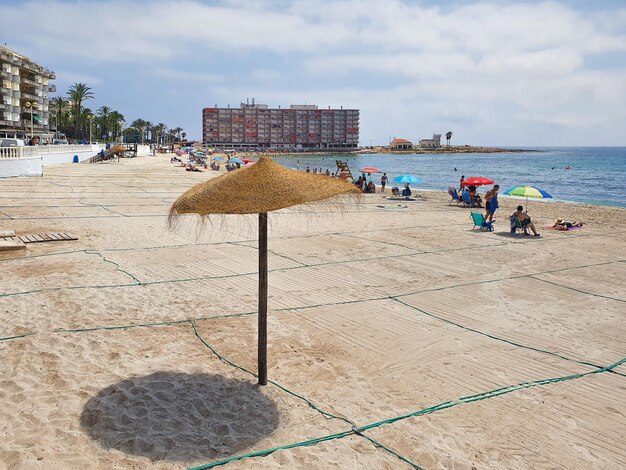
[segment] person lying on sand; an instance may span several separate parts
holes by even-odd
[[[558,230],[568,230],[573,227],[582,227],[584,223],[577,221],[571,222],[565,221],[561,218],[557,218],[554,225],[553,224],[553,229]]]

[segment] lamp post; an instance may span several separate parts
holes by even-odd
[[[25,107],[30,110],[31,133],[31,142],[33,141],[34,135],[34,127],[33,114],[33,110],[37,108],[37,102],[32,102],[28,101],[24,103]]]
[[[92,142],[92,127],[93,115],[91,114],[88,115],[89,125],[89,143],[91,146]]]

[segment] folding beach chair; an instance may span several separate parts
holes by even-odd
[[[470,207],[472,206],[471,195],[470,197],[469,191],[465,190],[462,193],[462,201],[465,206]]]
[[[448,192],[452,199],[451,200],[450,205],[455,202],[458,204],[461,202],[462,202],[459,196],[457,191],[455,187],[450,186],[448,189]]]
[[[519,218],[513,215],[510,217],[511,225],[511,234],[515,234],[519,232],[520,237],[524,232],[524,229]]]
[[[479,227],[481,231],[485,230],[489,231],[493,231],[493,222],[489,222],[485,220],[484,215],[480,213],[471,212],[470,217],[473,221],[474,225],[472,228],[472,230],[477,227]]]

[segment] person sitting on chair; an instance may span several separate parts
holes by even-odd
[[[519,205],[521,206],[517,206],[517,210],[512,215],[512,217],[516,217],[520,222],[520,223],[525,235],[528,235],[528,228],[530,228],[535,236],[541,236],[537,232],[535,227],[527,213],[523,212],[523,206]]]
[[[477,190],[476,186],[470,186],[472,185],[468,186],[471,203],[472,207],[482,207],[482,200],[480,196],[477,192]]]
[[[399,196],[400,191],[399,188],[394,186],[391,190],[392,194],[392,197],[396,197]]]
[[[365,193],[375,193],[376,191],[376,187],[374,183],[370,180],[366,187]]]
[[[402,191],[402,196],[406,198],[410,197],[412,193],[410,188],[409,185],[410,184],[405,184],[404,188]]]

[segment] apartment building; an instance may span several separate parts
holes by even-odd
[[[359,109],[320,109],[315,105],[292,105],[288,108],[270,108],[264,104],[255,104],[254,99],[241,104],[239,108],[220,108],[216,107],[203,109],[203,142],[207,145],[217,147],[276,149],[300,149],[304,150],[325,149],[345,149],[358,147],[359,139]]]
[[[48,82],[55,79],[55,74],[22,54],[4,46],[0,46],[0,134],[14,134],[26,136],[31,136],[31,128],[35,135],[49,132],[49,102],[48,93],[57,91],[54,86]]]

